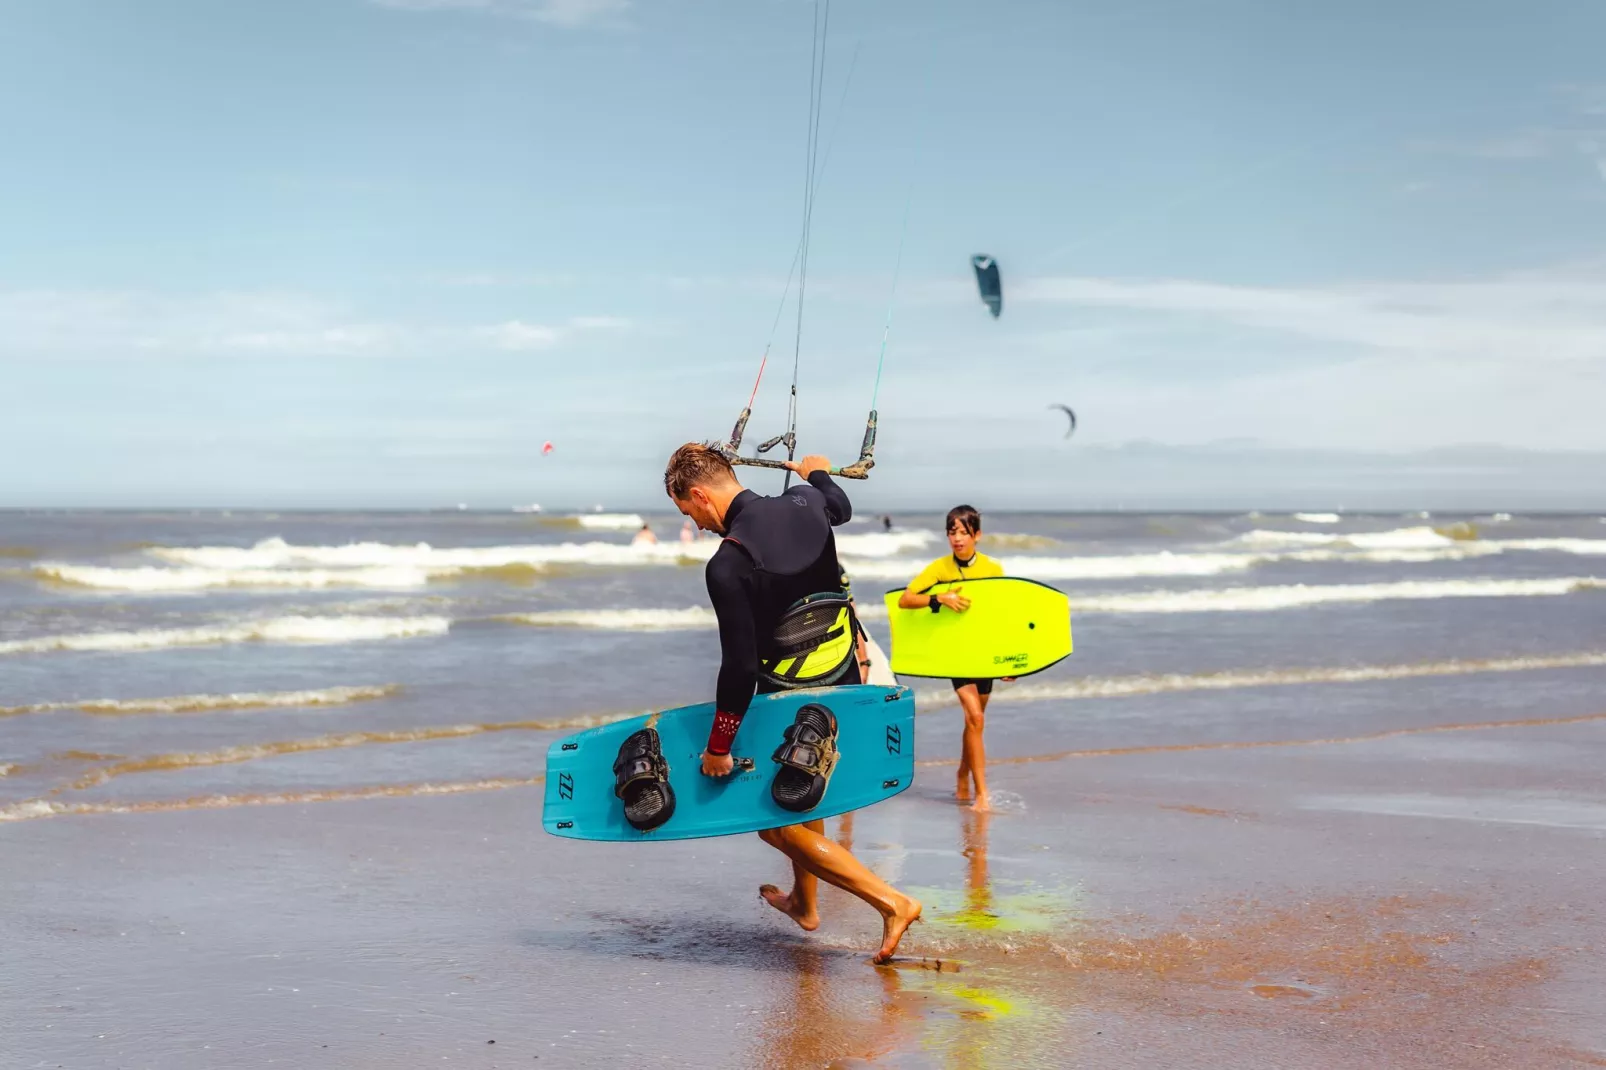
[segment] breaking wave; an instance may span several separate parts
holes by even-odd
[[[687,607],[679,609],[645,609],[559,610],[505,615],[497,619],[519,624],[550,627],[590,628],[603,630],[660,631],[713,628],[717,626],[717,619],[713,609],[705,607]]]
[[[1264,558],[1249,554],[1207,553],[1196,554],[1161,552],[1152,554],[1072,557],[1030,556],[1011,557],[1004,563],[1011,573],[1039,579],[1111,579],[1168,576],[1205,576],[1247,570]],[[869,561],[850,559],[843,563],[851,578],[911,581],[929,562],[925,560],[895,558]]]
[[[1081,596],[1072,600],[1072,613],[1175,613],[1265,611],[1324,604],[1365,603],[1389,600],[1420,600],[1424,599],[1557,596],[1606,587],[1606,580],[1588,576],[1550,579],[1497,579],[1418,581],[1373,584],[1264,586],[1176,591],[1159,590],[1137,593]]]
[[[139,652],[184,647],[226,645],[252,642],[330,644],[440,635],[449,631],[450,618],[435,616],[394,618],[384,617],[344,616],[331,617],[286,616],[186,628],[80,633],[0,641],[0,655],[72,651],[95,652]]]
[[[131,567],[127,568],[41,563],[31,570],[38,579],[89,588],[135,592],[174,592],[226,588],[274,588],[317,589],[333,587],[354,587],[384,589],[404,589],[425,586],[432,577],[428,570],[405,567],[376,567],[334,570],[326,569],[301,569],[291,570],[259,569]]]
[[[1606,540],[1575,538],[1531,538],[1529,539],[1501,540],[1492,541],[1490,545],[1506,550],[1550,552],[1558,552],[1589,556],[1606,555]]]
[[[1496,659],[1472,659],[1400,664],[1229,671],[1200,674],[1149,674],[1119,677],[1091,677],[1065,682],[1000,684],[994,691],[993,701],[1020,702],[1115,698],[1183,692],[1313,684],[1344,683],[1606,666],[1606,652],[1601,651]],[[917,708],[922,711],[957,705],[957,699],[951,687],[916,690]]]
[[[1258,529],[1240,535],[1230,541],[1234,544],[1257,548],[1266,548],[1343,545],[1361,550],[1417,550],[1453,547],[1459,542],[1425,525],[1382,532],[1362,533],[1292,532]]]

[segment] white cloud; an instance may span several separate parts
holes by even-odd
[[[447,325],[382,322],[353,318],[346,309],[293,294],[218,294],[177,298],[134,292],[66,291],[0,291],[0,358],[147,357],[158,355],[265,355],[373,357],[431,354],[447,350],[531,351],[549,348],[584,334],[630,327],[628,319],[600,315],[580,316],[555,326],[514,319],[492,324]]]
[[[548,348],[557,342],[560,336],[556,329],[542,325],[527,324],[521,321],[515,320],[493,326],[473,328],[473,336],[487,342],[498,349],[509,351],[525,351]]]
[[[530,19],[552,25],[573,28],[588,25],[616,24],[630,8],[632,0],[368,0],[374,5],[395,10],[418,12],[456,11],[481,13]]]
[[[1606,274],[1596,269],[1575,272],[1510,276],[1493,280],[1440,283],[1382,283],[1316,288],[1247,287],[1183,280],[1127,280],[1067,277],[1025,280],[1010,295],[1016,303],[1058,303],[1131,310],[1214,321],[1313,340],[1405,354],[1469,357],[1517,361],[1606,361]]]
[[[1511,161],[1534,161],[1581,154],[1589,158],[1606,178],[1606,161],[1599,148],[1606,140],[1606,126],[1601,125],[1606,116],[1606,85],[1571,84],[1555,87],[1555,93],[1562,99],[1564,115],[1553,116],[1553,121],[1482,138],[1426,142],[1417,147],[1425,151],[1490,160]]]

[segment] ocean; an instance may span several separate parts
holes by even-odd
[[[194,909],[218,925],[214,946],[248,956],[297,942],[226,929],[230,867],[276,857],[315,888],[298,912],[282,872],[271,904],[233,897],[240,908],[325,934],[324,968],[274,976],[285,987],[336,972],[377,1000],[390,970],[403,990],[457,953],[434,938],[381,962],[374,934],[344,945],[327,903],[332,862],[289,858],[335,840],[356,859],[374,845],[430,841],[440,864],[493,881],[473,847],[484,836],[523,875],[560,868],[596,887],[646,880],[652,903],[602,908],[579,894],[503,898],[485,919],[528,958],[508,993],[536,984],[528,969],[612,953],[630,977],[660,983],[666,938],[729,1003],[751,982],[717,954],[697,957],[656,928],[666,917],[683,930],[706,890],[666,871],[714,858],[746,904],[759,879],[780,879],[772,854],[750,839],[645,848],[558,843],[539,833],[540,782],[547,746],[578,728],[712,697],[719,648],[701,574],[715,540],[680,541],[681,517],[662,513],[8,511],[0,519],[0,883],[31,994],[0,996],[0,1018],[22,1055],[74,1065],[258,1065],[254,1056],[204,1054],[184,1008],[109,989],[116,1015],[79,1030],[40,993],[62,985],[44,918],[61,901],[89,928],[109,889],[138,887],[145,916]],[[1584,836],[1597,856],[1605,826],[1597,773],[1560,790],[1580,746],[1598,749],[1606,692],[1606,519],[1595,515],[1069,514],[994,512],[984,517],[983,551],[1070,594],[1076,653],[1048,671],[996,689],[986,734],[995,795],[993,870],[1013,868],[1016,933],[1110,917],[1148,885],[1150,920],[1234,896],[1275,887],[1350,896],[1355,872],[1327,854],[1291,875],[1274,858],[1234,845],[1184,882],[1151,879],[1157,860],[1092,852],[1076,823],[1105,816],[1133,844],[1150,835],[1119,814],[1124,801],[1173,808],[1166,821],[1286,811],[1297,828],[1283,861],[1312,835],[1300,814],[1396,816],[1436,829],[1475,824]],[[906,680],[917,692],[916,789],[859,817],[858,844],[879,872],[926,887],[929,916],[963,918],[975,889],[976,825],[950,803],[960,715],[945,681]],[[227,996],[229,971],[216,963],[160,987],[199,1000],[262,1051],[295,1062],[300,1029],[320,1028],[356,1053],[325,1065],[416,1065],[450,1049],[440,1029],[385,1030],[331,996],[320,1011],[265,1010],[267,1026]],[[946,1028],[944,973],[898,974],[934,1002],[889,1032],[874,970],[829,981],[872,936],[856,904],[831,902],[850,921],[812,966],[856,1040],[797,1057],[933,1066],[926,1041]],[[881,597],[945,551],[940,514],[857,517],[837,537],[868,630],[887,646]],[[582,1043],[580,1019],[524,1008],[509,993],[493,1001],[499,1030],[525,1022],[543,1066],[652,1055],[651,1030],[621,1024]],[[768,1035],[767,1048],[689,1047],[705,1065],[786,1064],[809,1040]],[[1338,972],[1288,967],[1261,979],[1316,1001],[1345,994]],[[809,946],[755,912],[741,935],[758,958]],[[72,960],[100,977],[144,978],[150,959],[111,950]],[[1537,756],[1503,750],[1500,725],[1519,733],[1572,725]],[[1341,752],[1373,759],[1273,775],[1262,762]],[[457,913],[445,928],[507,967],[498,939]],[[985,971],[992,951],[920,935],[912,954],[967,953]],[[1416,842],[1399,858],[1400,879],[1416,889],[1416,868],[1436,849]],[[413,999],[450,1024],[449,998],[426,985]],[[1059,1043],[1085,1019],[1068,1011],[1038,1033]],[[362,878],[348,877],[439,888],[419,870]],[[1092,771],[1139,759],[1156,764],[1113,779]],[[1503,762],[1526,770],[1512,790],[1496,773]],[[1500,795],[1473,819],[1467,798]],[[1267,803],[1268,785],[1287,779],[1287,797]],[[458,1060],[485,1062],[479,1036]],[[620,927],[637,934],[627,946],[606,943]],[[661,541],[631,545],[644,522]],[[85,1031],[119,1036],[116,1052]],[[1285,1037],[1282,1055],[1310,1053]]]

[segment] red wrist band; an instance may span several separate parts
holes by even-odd
[[[742,716],[718,710],[715,716],[707,747],[709,753],[715,755],[728,755],[742,720]]]

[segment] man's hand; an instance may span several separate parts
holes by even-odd
[[[970,600],[961,594],[962,587],[956,587],[937,596],[938,603],[956,612],[964,612],[970,607]]]
[[[701,758],[701,770],[704,775],[715,777],[723,777],[728,775],[734,770],[734,759],[729,755],[715,755],[705,752]]]
[[[830,461],[824,455],[807,455],[798,461],[789,461],[785,462],[786,467],[797,474],[806,481],[815,470],[824,470],[829,472],[831,465]]]

